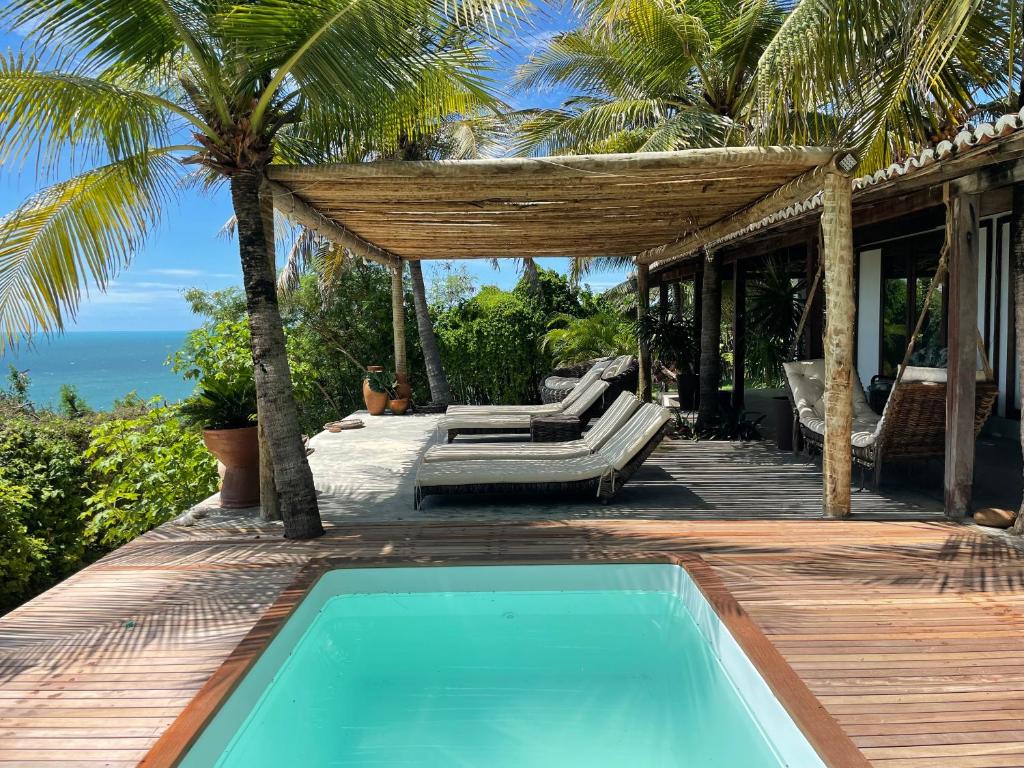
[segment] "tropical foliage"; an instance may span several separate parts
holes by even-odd
[[[566,367],[595,358],[632,353],[637,345],[633,327],[622,315],[609,309],[604,309],[591,315],[580,317],[564,313],[556,314],[548,323],[549,329],[542,339],[542,349],[551,354],[555,367]]]

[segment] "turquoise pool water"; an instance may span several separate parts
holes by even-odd
[[[454,589],[431,589],[421,579],[458,580],[458,572],[483,571],[491,579],[516,566],[481,569],[387,569],[381,576],[393,582],[397,571],[421,571],[418,591],[354,591],[340,593],[321,582],[208,728],[183,764],[234,768],[266,766],[343,766],[351,768],[581,766],[596,768],[627,766],[712,766],[754,768],[819,765],[807,746],[780,744],[776,711],[762,721],[727,670],[716,645],[701,628],[679,586],[681,569],[674,566],[525,566],[534,569],[617,568],[588,580],[551,578],[551,588],[537,588],[538,573],[508,583],[508,589],[474,589],[471,577]],[[624,568],[674,569],[667,581],[636,584],[615,575]],[[344,588],[346,571],[328,574]],[[257,670],[269,658],[272,669]],[[290,647],[274,649],[282,638]]]

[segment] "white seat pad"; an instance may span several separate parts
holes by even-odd
[[[456,443],[433,446],[427,450],[423,457],[423,462],[490,460],[551,460],[573,458],[589,455],[591,450],[587,443],[581,440],[544,443]]]
[[[793,397],[801,424],[818,434],[824,435],[825,405],[824,401],[825,379],[825,364],[823,359],[784,362],[784,369]],[[881,417],[870,408],[856,370],[852,371],[851,396],[854,415],[851,443],[853,447],[868,447],[876,441],[881,427]]]
[[[482,460],[429,462],[422,464],[416,480],[419,486],[497,484],[502,483],[555,483],[579,481],[601,478],[608,470],[608,466],[602,459],[594,455],[588,455],[583,457],[562,459],[555,461],[515,460]]]

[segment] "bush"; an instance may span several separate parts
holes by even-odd
[[[556,315],[549,323],[549,329],[543,338],[542,347],[553,355],[556,366],[563,367],[606,356],[626,354],[635,354],[638,345],[632,324],[613,311],[605,310],[586,317],[575,317],[565,314]]]
[[[539,380],[551,367],[550,357],[540,352],[540,341],[545,329],[545,317],[533,301],[515,292],[502,291],[494,287],[484,287],[476,297],[438,315],[435,326],[443,362],[453,393],[458,400],[468,403],[517,403],[535,401]]]
[[[78,569],[91,555],[81,516],[85,508],[85,465],[81,453],[85,440],[85,430],[80,430],[77,424],[48,413],[34,415],[20,414],[4,409],[0,416],[0,461],[3,503],[1,514],[5,519],[3,536],[17,544],[20,553],[13,558],[23,566],[14,580],[26,597]]]
[[[109,420],[92,429],[90,445],[84,453],[89,460],[94,492],[87,500],[87,533],[107,547],[118,546],[179,514],[216,491],[218,482],[216,462],[206,449],[198,432],[186,426],[174,406],[158,406],[155,400],[143,414],[133,418]]]
[[[31,494],[28,488],[10,483],[6,478],[0,475],[0,609],[5,610],[20,603],[30,591],[30,586],[38,580],[37,574],[47,569],[47,547],[42,537],[30,535],[26,521],[31,515]]]

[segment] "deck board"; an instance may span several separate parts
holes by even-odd
[[[933,506],[876,494],[858,495],[861,520],[820,520],[820,474],[812,464],[785,455],[774,471],[763,447],[671,445],[656,454],[622,503],[603,510],[593,504],[567,501],[521,509],[499,504],[435,506],[416,517],[405,503],[410,457],[389,477],[379,464],[354,461],[322,484],[327,535],[313,542],[285,541],[277,527],[242,518],[214,516],[191,528],[165,526],[146,534],[0,620],[0,766],[92,767],[136,765],[307,563],[322,556],[428,564],[471,559],[566,558],[585,563],[646,553],[697,553],[871,763],[880,768],[1024,768],[1024,661],[1018,645],[1024,626],[1024,552],[1006,539],[935,521]],[[343,462],[347,456],[325,448],[314,465],[322,482],[327,462]],[[759,492],[742,487],[753,464]],[[422,450],[424,442],[407,441],[411,452]]]

